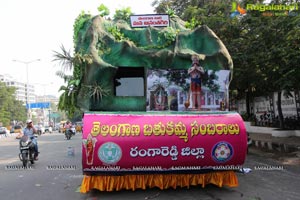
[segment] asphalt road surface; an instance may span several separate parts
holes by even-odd
[[[21,162],[18,158],[18,141],[14,137],[0,138],[0,200],[23,200],[27,199],[40,200],[64,199],[81,200],[130,200],[134,199],[145,200],[151,199],[158,200],[235,200],[239,199],[248,200],[300,200],[300,192],[299,188],[300,178],[300,161],[293,155],[283,155],[263,152],[253,148],[250,149],[246,162],[244,167],[252,170],[248,174],[238,173],[239,182],[239,186],[235,188],[224,187],[222,188],[212,185],[207,185],[204,189],[200,186],[195,186],[188,188],[182,188],[162,190],[156,188],[144,190],[129,191],[107,192],[92,191],[87,194],[81,194],[79,191],[82,179],[81,156],[81,134],[77,134],[70,140],[64,139],[64,135],[57,133],[43,135],[38,138],[40,155],[39,160],[29,169],[23,169]],[[74,147],[74,156],[68,155],[68,147]]]

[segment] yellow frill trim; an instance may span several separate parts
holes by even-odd
[[[191,186],[202,185],[203,189],[207,184],[213,184],[222,187],[222,186],[237,187],[238,185],[238,179],[234,171],[220,171],[218,172],[213,172],[202,174],[152,174],[134,175],[112,176],[105,176],[101,175],[89,176],[85,175],[83,178],[82,183],[80,190],[81,193],[86,193],[93,189],[96,189],[100,191],[119,191],[123,189],[128,190],[144,189],[149,188],[157,187],[161,189],[161,190],[165,189],[170,188],[176,189],[176,187],[185,187],[189,188]]]

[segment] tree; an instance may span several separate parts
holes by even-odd
[[[10,119],[12,120],[25,122],[27,116],[26,109],[23,102],[15,99],[13,99],[10,106],[9,107]]]
[[[54,61],[59,62],[62,67],[61,71],[56,72],[56,75],[64,79],[67,84],[60,87],[59,91],[63,91],[59,98],[58,109],[61,110],[66,111],[68,118],[72,118],[74,113],[79,109],[77,105],[78,88],[82,77],[82,70],[84,70],[87,64],[92,62],[90,55],[86,54],[82,55],[77,52],[73,57],[70,52],[65,49],[64,46],[61,46],[61,52],[54,51]],[[72,71],[73,74],[71,75],[66,74],[67,70]]]
[[[130,7],[128,7],[121,9],[117,9],[115,12],[114,17],[113,15],[114,20],[120,20],[129,21],[130,17],[130,15],[132,15],[133,14]]]
[[[171,7],[172,6],[172,2],[169,0],[154,0],[151,5],[155,8],[155,12],[158,13],[166,13],[167,9]]]
[[[247,55],[243,60],[248,62],[243,76],[241,73],[241,81],[244,79],[249,80],[249,77],[253,77],[250,83],[254,90],[252,90],[254,96],[268,96],[269,93],[277,92],[278,94],[277,105],[280,124],[280,128],[284,129],[284,123],[281,105],[281,94],[283,90],[286,96],[290,96],[292,91],[299,89],[299,69],[296,63],[299,63],[299,42],[300,35],[299,26],[299,13],[295,16],[275,16],[269,17],[263,16],[261,13],[249,12],[246,17],[243,17],[240,22],[243,32],[242,38],[245,38],[243,45],[245,48],[245,52],[242,52]],[[284,4],[284,1],[277,1],[276,4]],[[245,85],[239,83],[236,85]],[[232,56],[236,56],[235,52]],[[250,70],[254,72],[252,74]],[[235,67],[235,72],[237,71]]]
[[[277,91],[278,95],[277,103],[278,113],[280,124],[280,128],[285,128],[284,125],[282,110],[281,105],[281,94],[283,90],[285,94],[288,98],[288,96],[292,97],[291,92],[299,88],[299,81],[296,79],[300,77],[296,72],[300,73],[296,63],[300,62],[299,56],[296,56],[300,49],[296,39],[298,36],[298,42],[300,37],[299,31],[299,27],[295,26],[294,20],[287,16],[288,17],[275,17],[271,23],[269,23],[269,28],[268,32],[264,32],[260,41],[265,41],[269,40],[271,43],[266,43],[268,50],[265,55],[265,64],[262,69],[262,72],[267,75],[265,78],[267,83],[272,83],[270,88],[274,91]]]
[[[26,119],[26,109],[22,102],[18,100],[16,100],[15,93],[16,89],[17,88],[13,87],[6,86],[6,84],[2,82],[0,82],[0,122],[1,122],[3,126],[8,126],[12,120],[21,121],[25,121]]]
[[[254,113],[251,113],[250,103],[255,96],[265,95],[266,91],[266,87],[261,87],[266,83],[265,78],[266,74],[262,73],[261,69],[260,67],[264,65],[264,57],[265,55],[263,50],[265,47],[265,42],[258,40],[258,36],[265,27],[260,21],[260,19],[249,15],[237,21],[237,23],[235,27],[238,34],[236,34],[231,37],[232,41],[231,45],[229,45],[229,51],[233,59],[234,63],[234,69],[233,78],[230,87],[231,87],[231,91],[235,91],[236,97],[238,99],[246,99],[246,107],[248,117],[249,116]]]

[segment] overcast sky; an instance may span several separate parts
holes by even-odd
[[[61,69],[58,63],[52,62],[53,58],[53,51],[60,51],[61,44],[68,50],[73,51],[73,27],[74,21],[81,11],[90,12],[93,16],[98,14],[97,7],[101,4],[106,5],[109,9],[111,14],[115,14],[115,9],[130,7],[134,14],[153,14],[153,7],[151,7],[152,0],[141,0],[137,1],[131,0],[25,0],[3,0],[0,4],[0,18],[1,22],[0,41],[0,74],[8,74],[21,81],[26,82],[26,65],[12,60],[18,60],[23,62],[27,62],[38,59],[42,59],[28,65],[29,79],[29,84],[34,84],[39,95],[50,94],[59,96],[58,91],[59,87],[64,84],[62,79],[56,76],[55,72]]]

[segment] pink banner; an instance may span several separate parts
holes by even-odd
[[[245,127],[242,119],[238,113],[232,113],[190,114],[161,114],[157,113],[133,114],[91,113],[86,113],[84,117],[82,159],[83,169],[84,173],[127,173],[148,172],[152,173],[175,172],[202,171],[208,169],[222,169],[236,167],[242,165],[245,160],[247,149],[247,136]]]

